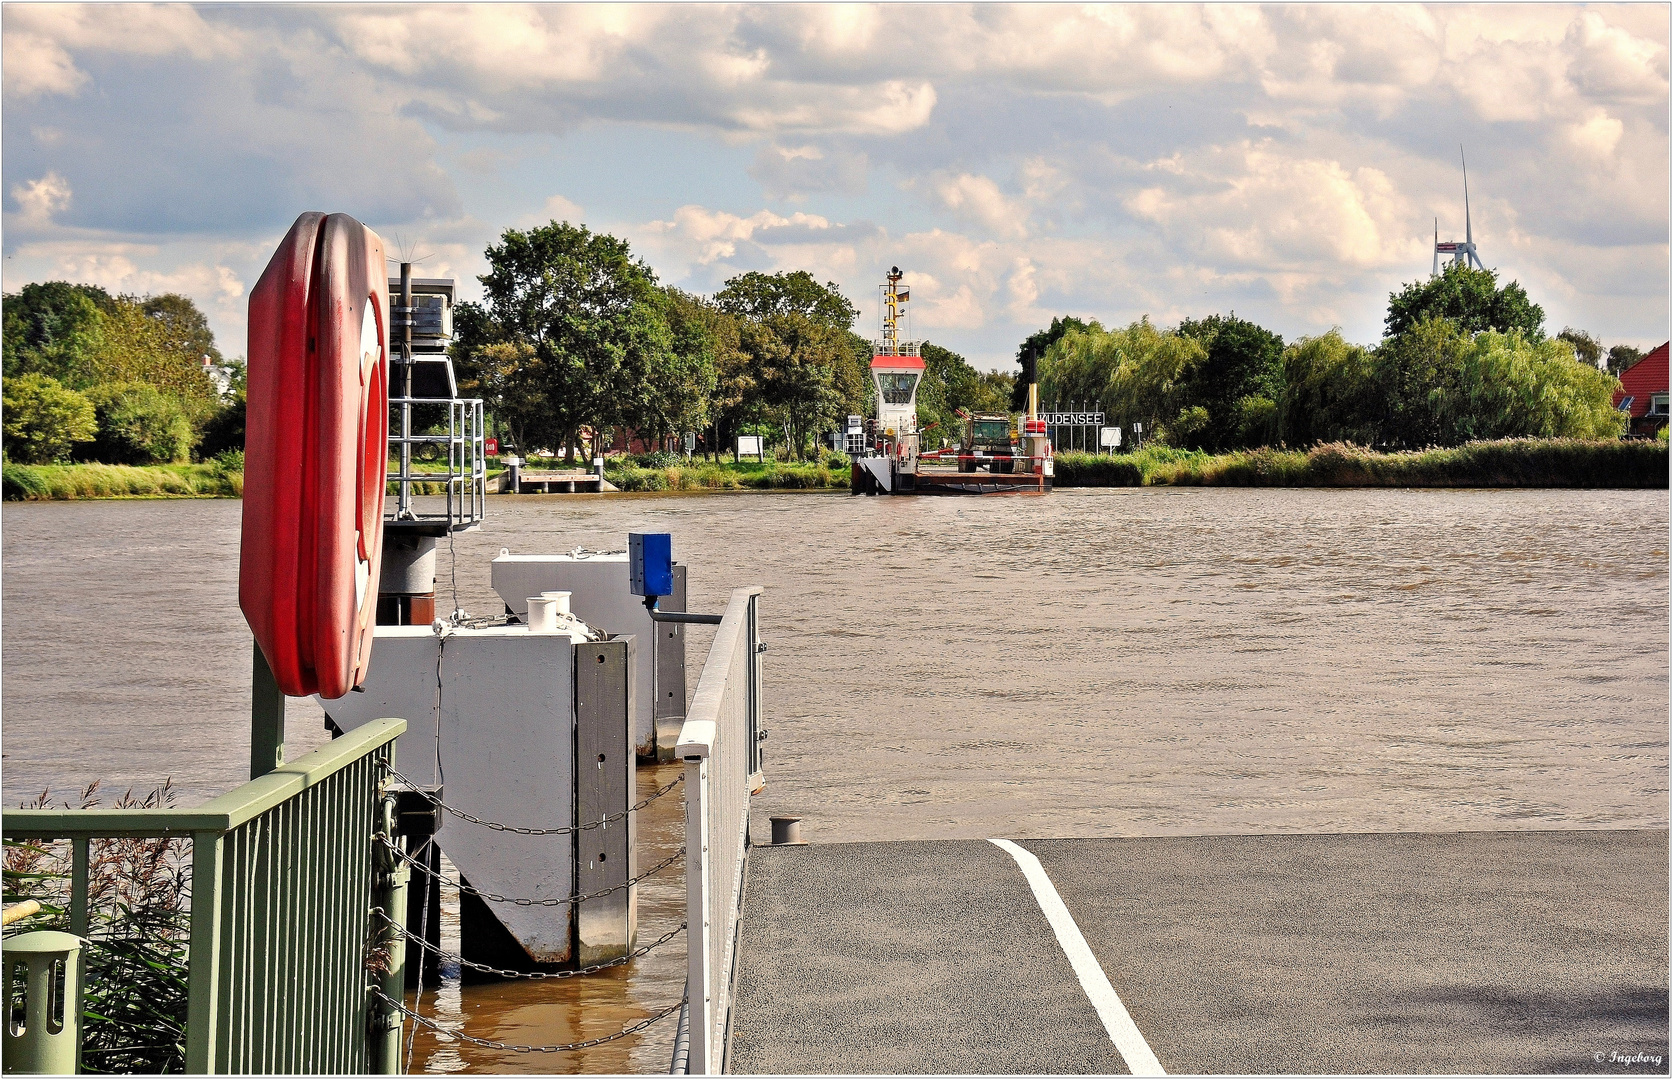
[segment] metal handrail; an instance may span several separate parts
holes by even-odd
[[[690,1042],[685,1064],[691,1074],[713,1075],[723,1072],[740,904],[747,852],[750,797],[761,788],[759,737],[761,678],[758,612],[759,586],[734,590],[714,638],[695,695],[677,742],[676,755],[685,762],[688,958],[687,995],[689,1006],[682,1036]]]
[[[388,828],[389,808],[381,805],[382,767],[407,722],[380,718],[293,762],[285,763],[196,809],[15,810],[5,813],[0,829],[7,840],[70,840],[71,850],[68,920],[70,934],[89,935],[90,843],[104,838],[190,838],[192,875],[187,975],[186,1070],[191,1073],[258,1072],[363,1072],[375,1063],[393,1072],[387,1029],[373,1033],[365,954],[375,895],[392,910],[405,876],[374,870],[373,833]],[[391,978],[400,978],[400,959],[394,959]]]

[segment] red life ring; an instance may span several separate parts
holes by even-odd
[[[281,690],[287,695],[341,697],[363,681],[370,656],[380,568],[383,506],[387,469],[387,278],[383,243],[375,233],[348,215],[306,212],[297,219],[251,293],[249,302],[245,474],[239,586],[240,605]]]

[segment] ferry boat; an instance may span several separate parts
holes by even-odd
[[[1039,418],[1037,386],[1030,384],[1027,410],[1013,428],[1006,416],[1001,441],[1009,451],[994,451],[992,430],[1001,418],[966,418],[966,428],[958,446],[925,450],[915,402],[926,369],[918,341],[901,340],[900,321],[911,294],[900,285],[904,276],[899,267],[891,267],[882,290],[882,337],[875,342],[870,369],[875,394],[876,416],[859,424],[861,430],[851,435],[848,448],[851,459],[851,494],[964,494],[1045,493],[1051,490],[1054,468],[1052,451],[1044,421]]]

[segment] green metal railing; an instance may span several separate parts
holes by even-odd
[[[5,840],[68,840],[72,846],[68,931],[82,938],[88,935],[89,850],[102,837],[190,838],[192,863],[186,1070],[192,1073],[353,1073],[399,1071],[389,1047],[399,1045],[401,1019],[376,1006],[370,985],[396,982],[405,952],[372,927],[372,907],[394,912],[401,876],[379,867],[373,853],[374,835],[390,826],[383,788],[395,741],[406,721],[386,718],[360,727],[297,761],[283,764],[197,809],[12,810],[0,822]]]

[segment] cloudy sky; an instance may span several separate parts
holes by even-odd
[[[908,271],[915,335],[957,348],[980,366],[1008,368],[1020,340],[1058,314],[1164,323],[1230,309],[1292,338],[1340,326],[1353,340],[1376,341],[1388,292],[1429,272],[1433,239],[1464,238],[1460,143],[1468,152],[1473,233],[1486,261],[1544,305],[1551,331],[1577,325],[1611,343],[1660,344],[1669,327],[1668,5],[1617,6],[626,6],[5,6],[3,10],[3,288],[62,278],[129,292],[185,291],[210,313],[224,352],[242,353],[246,295],[287,226],[305,209],[350,212],[475,296],[484,247],[503,230],[562,218],[627,237],[664,281],[705,293],[742,270],[807,269],[839,284],[875,327],[875,287],[891,263]]]

